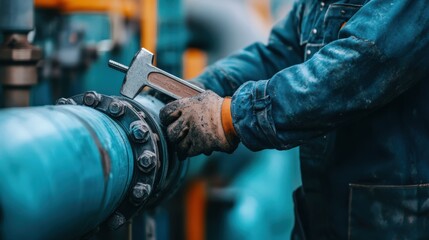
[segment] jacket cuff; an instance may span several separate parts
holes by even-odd
[[[232,97],[231,109],[233,124],[238,136],[245,146],[252,150],[260,150],[270,148],[281,148],[282,145],[279,141],[276,135],[276,131],[271,113],[272,106],[271,103],[271,98],[267,92],[268,80],[263,80],[259,81],[249,81],[241,86]]]

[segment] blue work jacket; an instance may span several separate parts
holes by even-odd
[[[296,219],[293,239],[429,239],[429,0],[354,0],[332,1],[301,0],[296,2],[288,17],[274,27],[267,44],[256,43],[210,66],[197,80],[221,96],[233,96],[231,108],[234,127],[243,144],[252,150],[273,149],[281,150],[301,146],[302,187],[294,193]]]

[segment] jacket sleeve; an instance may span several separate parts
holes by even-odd
[[[278,23],[272,30],[267,44],[259,43],[255,43],[240,51],[224,59],[217,62],[209,67],[199,76],[195,80],[203,84],[206,89],[209,89],[221,96],[232,96],[239,86],[245,82],[251,80],[266,79],[273,76],[277,72],[287,67],[302,62],[302,49],[299,43],[299,19],[300,17],[298,5],[296,3],[292,10],[287,17]]]
[[[244,84],[235,92],[232,101],[232,113],[234,126],[243,143],[252,150],[257,150],[269,148],[286,149],[299,145],[307,140],[321,135],[385,105],[428,74],[429,59],[427,54],[429,47],[429,1],[371,0],[358,11],[339,32],[339,39],[328,44],[306,62],[282,70],[267,80],[251,81]]]

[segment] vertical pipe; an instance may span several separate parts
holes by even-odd
[[[123,199],[129,186],[133,170],[133,154],[125,131],[107,116],[93,109],[80,106],[49,106],[43,107],[5,110],[0,112],[0,137],[2,145],[0,149],[0,239],[75,239],[90,231],[111,214]]]
[[[33,0],[0,0],[0,34],[3,34],[3,41],[0,45],[0,82],[3,86],[4,95],[2,101],[4,106],[8,107],[15,106],[28,106],[30,97],[31,87],[37,84],[37,77],[36,64],[41,58],[41,51],[29,43],[27,39],[27,35],[34,27],[34,5]]]
[[[141,20],[140,25],[141,29],[141,46],[149,50],[156,56],[157,29],[158,9],[158,0],[140,0],[141,8],[141,14],[140,16]]]
[[[34,26],[34,5],[33,0],[0,0],[0,32],[6,32],[23,33],[25,34],[32,30]]]

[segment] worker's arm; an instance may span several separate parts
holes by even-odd
[[[286,149],[301,144],[307,140],[325,133],[337,127],[385,105],[406,90],[425,74],[428,75],[429,57],[429,1],[372,0],[358,11],[339,32],[339,38],[324,47],[310,59],[304,63],[284,69],[267,80],[253,81],[243,84],[233,95],[231,109],[235,130],[244,144],[251,149],[256,150],[269,148]]]
[[[295,6],[286,18],[275,26],[272,31],[269,38],[268,44],[256,43],[224,59],[217,62],[206,69],[195,81],[202,83],[205,89],[211,90],[221,96],[232,96],[236,89],[245,82],[250,80],[265,79],[272,77],[277,72],[285,68],[303,61],[303,50],[299,43],[299,27],[300,9],[299,4],[295,4]]]

